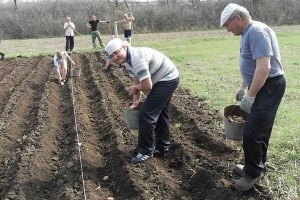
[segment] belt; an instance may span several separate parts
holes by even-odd
[[[275,77],[267,78],[267,79],[265,83],[265,84],[269,84],[281,79],[282,77],[283,79],[283,75],[279,75]]]

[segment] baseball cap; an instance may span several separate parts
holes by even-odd
[[[118,38],[114,38],[116,39],[112,39],[107,45],[105,49],[105,50],[107,53],[110,58],[114,52],[120,49],[123,45],[124,44],[122,40]]]
[[[246,8],[234,3],[231,3],[227,5],[224,9],[221,14],[220,21],[220,27],[223,27],[224,25],[227,21],[232,15],[236,10],[238,10],[242,11],[246,13],[250,13],[249,12]]]

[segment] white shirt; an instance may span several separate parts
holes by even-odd
[[[54,63],[54,66],[57,67],[60,65],[61,66],[62,64],[66,65],[68,58],[69,60],[71,59],[69,55],[65,52],[61,53],[63,54],[61,59],[58,59],[57,54],[55,54],[53,59]]]
[[[65,22],[64,25],[65,32],[65,36],[74,36],[74,32],[75,26],[73,22]]]

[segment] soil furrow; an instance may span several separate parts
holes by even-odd
[[[2,80],[4,76],[8,74],[16,68],[16,65],[17,67],[20,61],[20,59],[13,59],[15,60],[10,60],[5,62],[1,60],[0,61],[0,80]]]
[[[115,107],[120,106],[116,104],[114,94],[108,95],[106,91],[111,91],[111,87],[103,75],[95,74],[94,71],[93,63],[89,57],[81,56],[82,63],[88,63],[89,65],[83,68],[85,83],[86,81],[86,86],[90,94],[88,97],[93,101],[92,111],[93,115],[89,118],[93,118],[96,123],[98,130],[97,136],[98,138],[98,147],[101,152],[98,152],[103,156],[102,160],[105,162],[101,163],[98,163],[99,167],[99,178],[106,176],[110,177],[108,181],[99,180],[100,184],[103,184],[107,188],[112,191],[114,196],[122,197],[123,196],[122,192],[125,181],[127,186],[131,184],[129,179],[127,170],[125,166],[124,156],[120,147],[120,142],[122,135],[120,128],[122,127],[114,117],[115,116],[119,116],[115,113]],[[130,194],[139,197],[138,193],[135,191],[134,187],[126,187],[126,195]],[[121,183],[119,181],[120,177],[122,177]],[[115,182],[117,178],[118,182]]]
[[[29,73],[37,66],[37,59],[35,59],[36,62],[29,62],[25,60],[14,68],[13,69],[10,73],[1,78],[0,85],[1,89],[0,96],[0,113],[2,113],[5,105],[7,104],[10,97],[16,88],[18,88],[26,78]]]
[[[43,93],[45,89],[45,84],[48,78],[49,74],[49,69],[47,64],[43,64],[42,60],[38,64],[37,70],[31,74],[31,82],[25,85],[25,84],[21,86],[24,91],[26,90],[26,95],[21,96],[25,98],[20,98],[18,104],[13,111],[9,119],[5,122],[10,127],[6,126],[5,134],[1,135],[1,139],[6,140],[5,146],[0,147],[6,149],[10,151],[1,151],[1,158],[4,160],[1,163],[1,178],[2,176],[1,184],[3,189],[2,194],[7,192],[16,180],[17,176],[17,172],[22,165],[26,165],[27,161],[26,159],[22,161],[24,153],[29,156],[33,153],[30,149],[30,143],[32,140],[31,135],[38,122],[39,107],[39,103],[43,97]],[[30,105],[23,105],[22,101],[23,102],[31,102]],[[15,91],[20,91],[19,89]],[[17,103],[15,101],[15,106]],[[45,59],[49,61],[48,59],[44,58]]]
[[[95,52],[78,54],[73,52],[72,57],[81,69],[81,76],[73,79],[69,79],[64,86],[60,85],[50,57],[18,58],[0,61],[0,83],[1,87],[0,98],[0,199],[31,199],[35,200],[62,199],[75,200],[84,199],[76,128],[78,131],[87,199],[107,200],[109,196],[119,200],[177,199],[246,199],[268,199],[268,190],[257,185],[254,189],[244,193],[236,191],[233,186],[235,177],[231,170],[235,162],[241,159],[241,151],[237,144],[223,139],[222,118],[219,111],[213,110],[200,99],[192,95],[189,90],[179,88],[172,98],[170,108],[171,144],[169,156],[165,158],[152,158],[140,164],[134,165],[130,164],[131,157],[135,154],[138,136],[137,131],[128,130],[125,125],[124,110],[132,99],[127,93],[132,80],[123,71],[116,67],[104,71],[105,62],[103,53]],[[72,85],[74,90],[76,117],[76,126],[73,112]]]
[[[56,72],[52,77],[53,79],[51,86],[50,94],[53,104],[50,104],[49,111],[50,122],[49,127],[48,137],[43,139],[46,143],[47,138],[51,138],[51,150],[45,146],[44,150],[46,153],[41,152],[41,155],[48,155],[49,163],[48,169],[51,169],[51,179],[44,185],[43,190],[47,192],[46,199],[83,199],[83,193],[81,176],[77,145],[74,116],[71,92],[71,83],[69,79],[64,86],[58,84]]]
[[[160,186],[164,191],[168,191],[164,195],[165,198],[177,198],[180,196],[189,196],[188,191],[180,184],[184,183],[188,185],[191,177],[196,170],[201,167],[203,172],[209,174],[209,170],[215,170],[214,173],[225,170],[223,165],[220,166],[219,161],[222,156],[224,158],[224,162],[228,162],[226,157],[227,156],[219,153],[225,151],[229,153],[233,153],[233,150],[225,146],[219,140],[215,141],[208,135],[212,134],[208,129],[202,129],[203,125],[202,123],[209,124],[214,121],[217,121],[219,116],[213,113],[208,113],[208,116],[203,117],[203,113],[199,113],[199,117],[204,119],[197,123],[193,118],[189,117],[190,109],[195,109],[195,105],[188,105],[191,107],[187,112],[186,108],[176,107],[173,103],[170,110],[175,110],[171,114],[172,125],[173,129],[177,129],[177,126],[181,126],[181,130],[173,132],[174,138],[180,138],[179,140],[175,139],[171,148],[172,159],[168,160],[165,160],[165,164],[161,163],[155,165],[160,165],[159,173],[161,177],[163,173],[167,177],[172,177],[171,180],[177,180],[177,185],[173,183],[175,182],[169,183],[165,177],[164,181],[168,187],[164,186]],[[114,88],[114,92],[119,95],[119,98],[128,99],[119,94],[126,94],[124,85],[128,84],[129,78],[121,74],[122,78],[118,75],[119,70],[115,70],[111,73],[107,74],[108,79]],[[179,101],[184,102],[190,102],[183,98],[177,98],[176,92],[174,96],[175,105],[177,105]],[[218,134],[221,132],[219,126],[216,124],[212,124],[213,128],[209,128],[217,132],[213,134]],[[230,181],[219,180],[221,176],[213,178],[216,182],[221,181],[229,185]],[[181,119],[184,118],[189,123],[182,123],[190,125],[184,127],[177,121],[185,121]],[[175,193],[177,187],[182,187],[183,191],[182,193]],[[151,179],[154,177],[145,177],[151,182],[155,182],[156,186],[160,185]],[[208,109],[203,106],[199,107],[200,103],[196,105],[196,109]],[[196,160],[191,160],[192,154],[196,154]],[[98,69],[102,66],[95,69],[99,73],[104,70]],[[193,99],[190,103],[195,103],[197,99]],[[169,188],[169,185],[173,185],[173,191]],[[188,135],[190,132],[190,137],[180,136],[184,135]],[[151,184],[147,184],[148,189],[151,188]],[[206,158],[207,154],[211,157]],[[193,115],[192,117],[196,117],[197,121],[197,116]],[[211,148],[212,145],[217,148]],[[149,171],[145,169],[141,171]],[[182,176],[178,176],[178,174],[182,174]],[[151,193],[156,197],[155,193]],[[190,148],[183,148],[187,146]],[[217,151],[210,151],[215,149]],[[173,168],[171,171],[169,167]],[[170,171],[173,173],[166,173]],[[194,152],[193,149],[197,149]],[[131,138],[127,136],[130,140]],[[154,174],[158,172],[154,172]]]
[[[164,162],[159,159],[153,158],[149,166],[144,165],[134,166],[129,165],[130,170],[130,176],[132,180],[136,186],[139,190],[143,191],[144,198],[159,198],[163,194],[157,194],[155,191],[157,187],[164,191],[164,197],[172,199],[172,196],[179,196],[178,190],[181,178],[175,171],[170,169]],[[103,71],[97,63],[93,62],[96,73],[99,78],[102,82],[107,82],[112,86],[106,87],[106,91],[109,91],[110,94],[115,94],[119,100],[119,101],[124,100],[124,102],[129,102],[131,99],[128,94],[124,85],[130,85],[130,78],[121,71],[116,68],[111,74],[104,71],[105,76],[103,78]],[[136,134],[134,137],[128,129],[124,129],[122,138],[126,138],[126,141],[130,141],[130,144],[126,143],[127,147],[127,152],[132,152],[136,145],[137,139]],[[123,114],[123,110],[127,103],[123,104],[117,109],[117,105],[115,103],[114,106],[115,110],[119,110],[118,112]],[[164,182],[155,181],[158,177],[162,178]],[[119,117],[119,121],[124,124],[124,119]],[[153,173],[153,176],[149,176],[149,172]],[[126,162],[129,164],[129,158]],[[115,119],[119,116],[115,116],[114,119]],[[174,182],[174,179],[179,181]],[[141,179],[144,181],[139,181]],[[139,173],[135,172],[139,171]]]
[[[100,92],[94,87],[93,80],[86,74],[90,73],[89,64],[86,59],[81,59],[77,56],[73,54],[72,57],[81,68],[82,72],[80,77],[74,77],[72,81],[76,107],[77,119],[80,123],[78,123],[78,134],[81,145],[82,158],[84,165],[84,172],[85,184],[87,196],[91,199],[96,199],[100,197],[106,198],[113,196],[108,186],[107,187],[109,180],[103,181],[103,177],[107,176],[106,168],[107,158],[105,156],[107,149],[107,144],[101,144],[100,140],[101,134],[110,130],[113,124],[107,123],[105,125],[105,113],[101,106],[102,97]]]

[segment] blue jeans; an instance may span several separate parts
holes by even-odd
[[[140,110],[139,126],[138,147],[140,153],[145,154],[149,154],[153,152],[154,148],[161,150],[167,149],[170,145],[170,139],[169,120],[168,109],[171,98],[173,94],[179,83],[179,78],[169,81],[163,81],[155,83],[143,104]],[[156,145],[154,145],[154,134],[156,141]]]
[[[244,172],[251,177],[254,178],[258,177],[262,172],[266,170],[265,164],[267,160],[267,151],[272,130],[277,111],[285,91],[286,86],[286,82],[284,76],[282,75],[274,78],[268,79],[257,95],[254,103],[246,121],[243,131],[243,146],[245,163]]]

